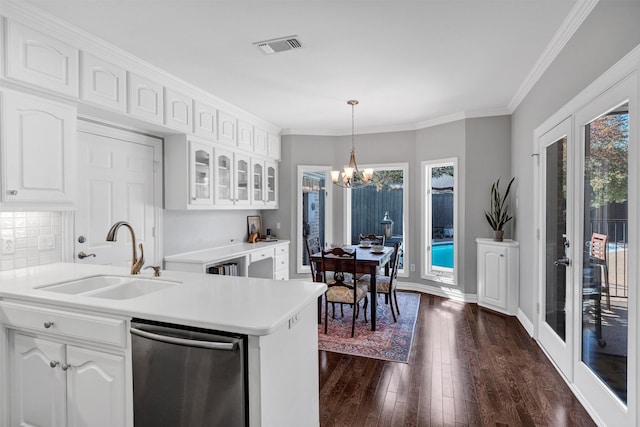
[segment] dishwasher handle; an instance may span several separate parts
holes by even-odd
[[[223,342],[205,341],[180,338],[153,333],[133,327],[130,327],[130,332],[134,335],[161,342],[186,346],[216,350],[231,351],[235,350],[237,346],[237,341],[231,342]]]

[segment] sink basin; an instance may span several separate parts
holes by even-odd
[[[132,276],[120,276],[98,275],[67,282],[58,283],[39,287],[38,289],[46,291],[62,293],[72,295],[79,295],[110,299],[129,299],[155,292],[179,284],[179,282],[170,281],[151,278],[143,278]]]

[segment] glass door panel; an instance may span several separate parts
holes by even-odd
[[[249,174],[250,162],[249,157],[236,153],[235,156],[235,202],[242,205],[249,204],[250,197],[249,192]]]
[[[582,338],[581,359],[622,402],[627,403],[628,312],[628,260],[633,258],[628,255],[628,175],[629,115],[628,102],[594,119],[584,127],[584,219],[582,224],[584,248],[582,268]]]
[[[569,262],[567,256],[568,244],[567,231],[567,140],[565,137],[546,147],[545,153],[546,169],[545,203],[546,207],[545,246],[546,253],[545,260],[545,277],[544,322],[553,330],[560,340],[566,343],[567,269]]]
[[[226,203],[233,203],[232,196],[232,154],[217,154],[216,175],[216,204]]]
[[[212,147],[194,141],[190,141],[190,158],[191,188],[191,204],[211,204],[213,200],[212,193],[212,179],[211,181],[213,166],[212,162],[213,152]]]
[[[309,266],[309,261],[304,243],[307,239],[317,238],[322,248],[326,247],[326,229],[325,225],[326,209],[326,191],[325,186],[326,182],[326,172],[306,170],[302,172],[302,204],[301,208],[302,218],[302,240],[303,244],[298,246],[301,252],[302,266]]]

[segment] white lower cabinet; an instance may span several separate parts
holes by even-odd
[[[509,315],[517,315],[518,297],[518,290],[519,284],[518,279],[519,243],[511,240],[505,240],[501,242],[496,242],[491,239],[477,238],[477,281],[478,305]]]
[[[28,426],[69,427],[133,427],[132,391],[131,382],[126,379],[132,374],[128,364],[126,320],[100,316],[40,305],[34,305],[10,301],[0,301],[0,321],[2,328],[0,349],[4,349],[0,357],[0,364],[8,375],[7,395],[4,403],[8,405],[8,418],[11,427]]]
[[[58,342],[14,332],[10,335],[10,366],[11,426],[57,426],[82,427],[123,426],[127,425],[125,406],[125,358]]]

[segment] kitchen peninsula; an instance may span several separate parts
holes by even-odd
[[[126,268],[62,263],[0,272],[0,425],[16,425],[25,420],[40,421],[40,425],[82,425],[87,426],[100,425],[133,426],[132,338],[129,332],[132,318],[244,335],[247,343],[248,420],[251,426],[316,426],[319,422],[318,392],[317,299],[325,289],[324,284],[164,271],[158,279],[148,275],[130,276]]]

